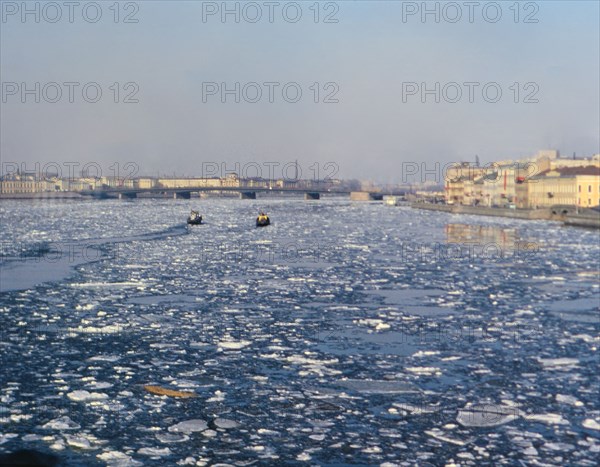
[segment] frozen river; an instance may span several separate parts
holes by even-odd
[[[599,232],[565,227],[554,223],[456,215],[332,199],[315,200],[188,200],[84,201],[35,203],[3,201],[0,205],[2,260],[0,271],[0,454],[26,448],[57,454],[66,465],[447,465],[596,465],[600,456],[600,297],[598,263],[600,259]],[[191,208],[199,208],[207,224],[186,228],[185,219]],[[146,391],[146,384],[183,392],[194,397],[161,396]],[[253,219],[261,208],[271,214],[272,226],[256,230]]]

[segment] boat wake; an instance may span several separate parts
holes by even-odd
[[[143,242],[156,241],[189,234],[185,224],[179,224],[157,232],[150,232],[131,236],[88,239],[63,242],[51,242],[45,241],[35,245],[31,245],[19,252],[14,252],[0,255],[0,293],[25,290],[50,282],[59,282],[70,276],[77,267],[101,261],[113,259],[117,256],[119,245],[134,242]]]

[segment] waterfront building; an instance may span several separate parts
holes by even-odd
[[[151,178],[140,177],[133,180],[133,184],[134,188],[143,189],[147,189],[154,188],[156,181],[155,179]]]
[[[505,160],[493,163],[481,168],[465,163],[450,168],[446,175],[446,203],[453,204],[490,206],[502,206],[513,205],[518,208],[546,207],[561,204],[592,208],[600,203],[598,193],[598,173],[600,169],[600,153],[589,158],[575,159],[561,158],[558,150],[541,150],[534,156],[517,160]]]
[[[216,188],[226,186],[238,186],[236,180],[227,178],[226,179],[216,178],[193,178],[159,178],[156,186],[164,188]]]
[[[527,200],[522,207],[533,208],[550,207],[554,205],[571,205],[586,208],[600,206],[600,167],[594,166],[586,167],[564,167],[546,171],[534,176],[525,183],[527,192]]]
[[[448,168],[444,174],[445,182],[446,204],[463,204],[468,205],[479,204],[480,195],[481,187],[475,183],[487,174],[489,168],[474,166],[468,163],[463,163],[458,165],[454,165]]]
[[[102,177],[87,177],[83,178],[62,178],[62,189],[65,191],[70,191],[75,192],[101,189],[103,184]]]
[[[514,203],[516,196],[516,186],[517,176],[519,171],[516,164],[509,164],[511,165],[496,166],[494,170],[479,179],[475,181],[477,188],[473,204],[487,206],[503,206],[509,203]]]
[[[16,194],[37,193],[41,192],[54,191],[53,187],[53,183],[46,180],[41,180],[35,177],[35,175],[23,174],[13,174],[0,177],[0,194]]]

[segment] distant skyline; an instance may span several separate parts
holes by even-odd
[[[272,24],[268,19],[268,2],[255,2],[262,10],[262,18],[253,24],[256,11],[242,3],[228,2],[232,12],[221,21],[221,2],[122,2],[116,11],[113,2],[100,2],[102,16],[96,23],[93,10],[69,12],[62,1],[61,19],[49,8],[21,16],[20,2],[2,2],[0,29],[1,130],[0,153],[2,163],[96,162],[103,168],[134,161],[141,175],[202,175],[203,162],[228,165],[277,162],[281,165],[297,160],[302,169],[334,163],[339,178],[371,179],[383,183],[400,183],[402,162],[441,163],[478,159],[482,162],[531,156],[541,149],[559,149],[564,157],[586,157],[600,152],[600,7],[598,2],[533,2],[526,3],[500,2],[502,17],[493,23],[495,10],[469,12],[465,2],[455,2],[462,9],[460,18],[444,3],[428,2],[431,12],[421,19],[420,2],[319,2],[300,2],[302,18],[292,23],[295,6],[284,13],[274,10]],[[88,101],[102,91],[96,103],[86,102],[80,91],[86,86]],[[235,83],[239,83],[239,103],[234,102]],[[303,95],[293,102],[298,88]],[[497,89],[503,93],[495,104]]]

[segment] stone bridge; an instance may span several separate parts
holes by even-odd
[[[240,186],[238,187],[204,187],[170,188],[159,187],[147,188],[108,188],[97,190],[89,190],[81,191],[82,195],[98,198],[108,198],[131,199],[137,198],[139,195],[150,194],[166,196],[171,196],[175,199],[191,199],[192,193],[213,192],[238,192],[240,199],[256,199],[257,193],[288,193],[304,195],[305,200],[319,200],[322,194],[341,195],[350,195],[351,199],[358,201],[381,200],[384,193],[374,192],[354,192],[332,188],[321,187],[297,188]]]

